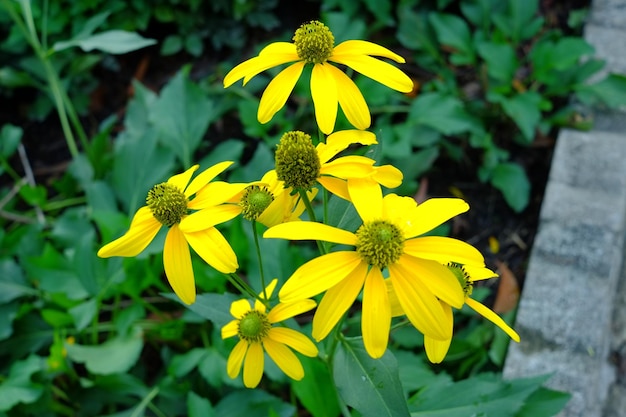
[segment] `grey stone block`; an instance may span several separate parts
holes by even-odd
[[[584,37],[595,49],[595,57],[606,61],[605,72],[622,73],[626,73],[626,42],[623,41],[626,39],[626,25],[623,24],[621,29],[609,28],[593,24],[585,25]]]
[[[626,29],[626,0],[594,0],[592,9],[588,17],[587,25],[595,25],[608,28],[621,29]]]

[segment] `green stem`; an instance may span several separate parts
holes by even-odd
[[[131,415],[131,417],[137,417],[144,414],[144,410],[156,396],[159,393],[160,389],[158,386],[155,386],[142,400],[138,405]],[[151,410],[154,411],[156,410]]]
[[[267,300],[260,296],[244,281],[235,273],[231,273],[226,275],[230,283],[238,289],[242,295],[248,295],[253,298],[262,302],[263,304],[268,305],[268,300]]]
[[[310,221],[316,222],[316,217],[312,206],[307,194],[305,190],[298,190],[300,197],[304,203],[308,214]],[[321,241],[316,241],[319,250],[322,255],[327,253]]]
[[[266,292],[266,286],[263,265],[262,258],[259,241],[258,236],[256,232],[256,221],[252,219],[251,223],[255,246],[257,257],[259,265],[259,270],[263,294],[263,298],[267,300],[268,298]]]

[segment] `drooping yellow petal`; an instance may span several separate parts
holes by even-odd
[[[225,161],[214,165],[205,170],[196,176],[187,187],[184,192],[185,196],[189,197],[194,194],[199,190],[210,182],[218,175],[232,165],[234,163],[231,161]]]
[[[341,107],[349,122],[355,127],[359,129],[366,129],[370,127],[371,121],[371,116],[366,102],[361,92],[354,82],[342,71],[329,64],[328,65],[336,82],[338,100]]]
[[[231,303],[230,314],[237,319],[241,319],[245,314],[252,310],[252,307],[250,303],[247,299],[241,299],[235,301]]]
[[[258,74],[268,69],[290,62],[298,60],[299,58],[290,53],[269,53],[267,54],[257,56],[243,62],[234,67],[224,78],[224,87],[226,88],[244,77],[244,85],[252,78]]]
[[[517,332],[510,327],[503,319],[490,309],[485,306],[479,302],[468,297],[466,300],[466,304],[471,308],[484,317],[496,325],[501,329],[515,341],[520,343],[520,338]]]
[[[214,181],[199,190],[194,198],[188,202],[188,206],[190,209],[199,210],[224,203],[230,200],[246,188],[250,184],[244,183],[230,183],[219,181]]]
[[[306,312],[312,310],[316,305],[316,301],[309,299],[305,299],[303,300],[296,301],[285,303],[280,303],[270,310],[267,317],[270,323],[277,323]]]
[[[445,266],[435,261],[418,258],[413,257],[407,254],[403,254],[396,263],[396,271],[400,273],[408,279],[412,280],[421,281],[433,295],[455,308],[461,308],[465,300],[465,296],[462,288],[459,282],[452,272]]]
[[[100,248],[97,255],[102,258],[106,258],[114,256],[132,257],[138,255],[148,246],[160,229],[162,225],[153,215],[150,209],[146,206],[139,209],[134,216],[128,231],[124,235]]]
[[[268,285],[266,285],[265,289],[260,292],[259,296],[268,300],[270,299],[275,289],[278,282],[278,279],[274,278]]]
[[[432,198],[418,205],[416,209],[407,210],[398,203],[398,199],[411,199],[408,197],[402,197],[396,196],[390,200],[390,203],[397,206],[396,214],[405,219],[405,224],[404,231],[406,239],[421,235],[433,229],[456,215],[466,212],[470,206],[463,200],[454,198]]]
[[[271,81],[263,93],[260,102],[257,114],[257,118],[260,123],[264,124],[270,121],[276,112],[278,112],[285,104],[301,74],[305,64],[304,62],[296,62],[283,70],[275,77]]]
[[[375,181],[388,188],[395,188],[401,185],[403,179],[403,175],[401,171],[395,167],[391,165],[385,165],[383,166],[375,167],[375,172],[373,178]]]
[[[270,357],[276,364],[286,375],[295,380],[301,380],[304,375],[304,370],[299,360],[293,352],[288,347],[269,338],[265,338],[263,341],[263,346]]]
[[[267,56],[271,54],[286,55],[291,55],[296,58],[293,60],[298,60],[297,50],[294,43],[286,42],[273,42],[264,47],[258,54],[260,56]]]
[[[314,259],[300,266],[287,281],[280,290],[279,295],[281,302],[287,302],[309,298],[321,293],[334,286],[346,278],[351,276],[362,262],[361,258],[356,252],[346,251],[332,252]]]
[[[227,363],[227,373],[229,377],[233,379],[237,377],[241,369],[242,364],[249,344],[241,339],[235,346],[231,352],[228,358]]]
[[[407,93],[412,91],[414,86],[413,81],[406,74],[396,67],[388,63],[372,57],[364,55],[351,55],[345,54],[343,55],[334,55],[329,60],[345,65],[366,76],[390,88],[403,93]]]
[[[263,349],[260,343],[252,343],[248,346],[248,350],[245,356],[243,378],[244,385],[248,388],[255,388],[259,383],[262,377],[264,366],[264,356]]]
[[[279,238],[291,240],[318,240],[347,245],[356,245],[356,235],[350,232],[331,226],[322,223],[303,221],[301,222],[293,222],[280,224],[270,228],[263,234],[263,238]]]
[[[333,67],[330,65],[326,65],[322,64],[315,64],[312,71],[310,85],[314,108],[316,121],[321,131],[327,135],[333,133],[337,113],[338,99],[337,86],[332,72],[328,68]]]
[[[350,198],[347,185],[347,181],[343,179],[336,178],[328,176],[320,176],[317,180],[320,185],[333,194],[345,200],[350,201]]]
[[[346,55],[366,55],[379,56],[391,59],[399,63],[405,63],[405,59],[401,56],[382,46],[368,41],[360,40],[347,40],[334,47],[331,59],[337,56]]]
[[[321,142],[316,146],[316,150],[321,163],[324,164],[334,157],[340,152],[348,148],[350,145],[355,144],[369,145],[377,143],[375,134],[371,132],[351,129],[352,130],[344,130],[335,132],[328,136],[325,143]]]
[[[350,155],[337,158],[330,162],[323,164],[320,170],[320,175],[327,175],[342,178],[365,178],[370,176],[374,173],[374,169],[373,165],[375,161],[369,158],[357,155]]]
[[[211,206],[198,211],[182,219],[180,223],[181,230],[185,233],[190,233],[199,232],[208,229],[232,219],[241,213],[241,206],[234,204],[223,204],[216,206]]]
[[[434,260],[444,264],[451,262],[462,264],[478,265],[480,266],[484,265],[484,258],[478,250],[465,242],[453,238],[436,236],[424,236],[405,241],[404,252],[412,256],[421,258]]]
[[[194,165],[183,173],[177,174],[171,177],[167,181],[167,183],[175,186],[182,192],[187,186],[193,174],[199,167],[199,165]]]
[[[360,262],[358,266],[348,275],[341,281],[328,290],[322,299],[314,316],[313,323],[312,334],[313,338],[319,341],[325,338],[335,326],[340,319],[351,306],[363,287],[368,267],[365,262]]]
[[[393,286],[391,278],[387,278],[385,281],[388,298],[391,309],[391,313],[392,317],[404,316],[405,314],[403,309],[399,302],[397,295]]]
[[[374,181],[368,178],[353,178],[348,180],[348,189],[351,200],[354,206],[364,223],[383,219],[383,199],[381,187]]]
[[[313,357],[317,356],[318,350],[314,343],[311,340],[301,333],[290,328],[284,327],[272,327],[268,333],[268,338],[280,343],[282,343],[288,346],[306,356]]]
[[[449,349],[450,345],[452,339],[441,340],[437,340],[427,336],[424,336],[424,345],[427,356],[430,362],[435,363],[441,363],[445,357]],[[443,309],[449,321],[450,331],[451,333],[453,330],[453,312],[449,305],[443,302],[440,302]]]
[[[236,271],[238,267],[237,259],[235,254],[228,242],[216,228],[210,228],[205,230],[192,233],[185,233],[186,240],[194,250],[204,261],[217,270],[226,274],[231,273]]]
[[[398,262],[389,266],[389,270],[393,287],[399,302],[403,310],[413,325],[422,333],[438,340],[445,340],[452,337],[452,333],[447,326],[447,319],[439,301],[420,280],[413,279],[404,275],[405,270],[399,269]]]
[[[226,339],[227,338],[232,337],[238,334],[238,328],[239,324],[238,320],[232,320],[227,324],[222,327],[221,331],[221,335],[222,339]]]
[[[168,280],[173,290],[185,304],[191,304],[195,302],[196,292],[189,248],[184,234],[179,230],[178,225],[173,225],[169,230],[166,236],[164,247],[163,256],[164,269]]]
[[[496,273],[484,266],[481,266],[469,264],[464,264],[463,268],[469,277],[469,281],[473,282],[486,279],[496,278],[499,276]]]
[[[385,282],[379,267],[372,267],[366,277],[363,292],[362,317],[362,334],[364,343],[366,350],[371,357],[376,359],[382,357],[386,351],[391,322],[391,310]]]
[[[395,225],[400,228],[405,239],[409,238],[411,232],[414,226],[417,203],[413,197],[399,196],[393,193],[389,193],[383,199],[383,219]]]

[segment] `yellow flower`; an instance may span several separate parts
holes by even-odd
[[[334,129],[338,104],[340,105],[350,123],[358,129],[365,129],[370,126],[371,118],[366,102],[357,86],[344,72],[331,63],[344,65],[390,88],[405,93],[410,92],[413,88],[413,81],[398,68],[373,56],[385,57],[399,63],[406,62],[402,57],[377,44],[360,40],[347,40],[334,47],[334,38],[328,27],[317,21],[312,21],[301,26],[294,35],[293,42],[274,42],[262,49],[258,55],[238,65],[227,74],[224,80],[224,86],[228,87],[242,78],[244,85],[256,75],[268,69],[287,63],[293,63],[278,74],[268,85],[262,96],[257,115],[259,122],[266,123],[271,120],[275,113],[283,107],[301,75],[306,64],[313,64],[310,86],[318,125],[322,132],[329,135]]]
[[[402,180],[402,172],[390,165],[374,166],[375,161],[362,155],[336,156],[353,144],[368,145],[377,144],[375,135],[370,132],[358,130],[342,130],[328,136],[325,143],[320,143],[314,147],[308,134],[298,131],[287,132],[283,136],[277,148],[275,160],[277,178],[284,181],[284,186],[289,189],[304,189],[309,191],[317,182],[332,193],[346,200],[350,200],[349,187],[352,179],[359,179],[367,182],[373,186],[382,185],[389,188],[394,188],[400,185]]]
[[[465,304],[496,325],[515,341],[519,342],[521,337],[500,317],[494,312],[486,306],[470,297],[474,282],[485,279],[496,278],[496,274],[482,265],[476,264],[459,265],[455,263],[451,263],[447,265],[457,277],[463,287],[465,296]],[[436,340],[428,336],[424,336],[424,345],[427,356],[432,363],[439,363],[443,361],[449,349],[451,339],[441,340]],[[452,330],[453,324],[453,313],[451,307],[443,301],[440,301],[449,319],[449,326]]]
[[[326,337],[363,289],[362,312],[362,332],[365,346],[370,356],[377,358],[383,355],[387,346],[391,320],[391,309],[384,277],[385,271],[389,275],[399,302],[412,324],[422,332],[437,340],[446,340],[452,336],[448,321],[439,299],[459,309],[465,300],[461,286],[451,271],[435,259],[442,257],[467,262],[476,261],[475,249],[466,243],[448,237],[420,236],[452,217],[469,210],[468,204],[459,199],[431,199],[419,205],[411,198],[389,194],[383,198],[380,187],[374,187],[367,181],[356,179],[349,190],[352,201],[363,222],[362,226],[354,233],[323,224],[311,222],[286,223],[272,227],[265,232],[264,237],[297,240],[321,240],[355,247],[355,250],[342,250],[326,254],[310,261],[298,268],[284,285],[279,294],[281,301],[288,302],[312,297],[326,291],[313,319],[313,337],[318,341]]]
[[[280,303],[267,312],[264,303],[257,300],[252,304],[245,299],[232,302],[230,312],[235,319],[224,326],[221,332],[223,339],[236,336],[240,339],[231,352],[227,361],[227,372],[230,378],[237,378],[243,364],[243,382],[246,387],[253,388],[257,386],[261,379],[264,368],[264,350],[286,375],[295,380],[301,380],[304,375],[304,370],[299,360],[291,348],[309,357],[315,357],[318,353],[318,349],[307,337],[295,330],[285,327],[276,327],[272,325],[313,309],[316,305],[315,301],[309,299],[286,303]],[[264,292],[269,300],[277,283],[275,278],[266,288]]]
[[[163,254],[164,269],[169,282],[174,291],[185,304],[192,304],[195,300],[196,290],[190,255],[189,246],[206,262],[219,271],[225,273],[232,273],[238,268],[237,257],[223,235],[213,226],[231,219],[240,213],[240,209],[234,205],[223,204],[247,184],[230,184],[223,182],[208,183],[232,164],[229,160],[212,166],[198,175],[190,182],[192,176],[199,166],[195,165],[183,173],[172,176],[166,182],[155,185],[149,192],[146,201],[147,205],[140,208],[134,216],[128,231],[124,235],[102,247],[98,252],[98,256],[105,258],[115,256],[131,257],[139,254],[146,248],[163,226],[169,227],[165,240]],[[189,210],[202,210],[189,215]]]

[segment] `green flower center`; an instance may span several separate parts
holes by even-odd
[[[171,184],[165,182],[155,185],[147,194],[146,202],[154,217],[165,226],[170,227],[180,222],[183,217],[187,214],[187,207],[188,199],[180,189]]]
[[[318,21],[312,21],[302,25],[296,31],[293,40],[296,47],[297,55],[303,60],[308,63],[318,64],[326,61],[332,54],[334,46],[334,36],[327,26]]]
[[[280,140],[275,153],[275,167],[278,179],[284,181],[285,188],[293,187],[298,190],[310,190],[315,184],[320,174],[321,164],[319,157],[309,135],[299,131],[292,131],[284,134]]]
[[[242,214],[245,219],[250,220],[256,220],[272,202],[274,198],[273,194],[265,186],[261,187],[256,185],[253,185],[246,188],[239,204],[242,208]]]
[[[450,262],[447,266],[450,271],[454,274],[461,286],[463,290],[465,297],[471,296],[473,289],[473,285],[468,274],[465,270],[461,264]]]
[[[396,226],[386,221],[376,221],[363,224],[356,232],[357,238],[356,251],[369,265],[378,266],[381,270],[397,261],[403,252],[404,238],[400,229]]]
[[[271,327],[271,324],[268,319],[266,314],[256,310],[250,310],[239,320],[238,327],[238,336],[243,340],[249,343],[260,342],[267,336]]]

